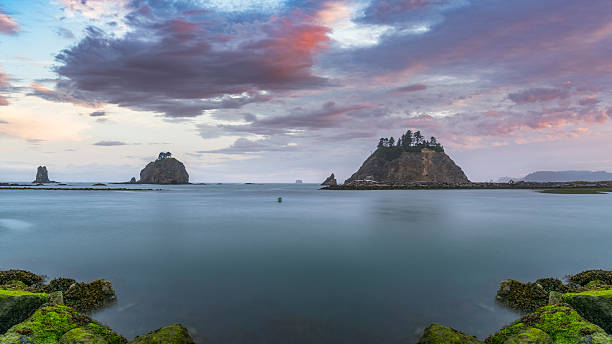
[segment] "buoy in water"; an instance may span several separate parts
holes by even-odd
[[[279,202],[277,203],[282,203],[282,197],[278,197],[277,201]]]

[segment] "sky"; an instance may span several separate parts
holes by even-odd
[[[320,182],[333,171],[340,182],[348,178],[376,147],[379,137],[399,136],[409,128],[439,139],[446,151],[474,182],[507,176],[520,177],[537,170],[612,170],[612,0],[334,0],[0,0],[0,181],[33,181],[37,165],[46,165],[53,181],[127,181],[162,151],[169,151],[186,165],[192,182]]]

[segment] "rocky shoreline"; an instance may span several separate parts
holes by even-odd
[[[568,277],[568,284],[554,278],[542,278],[534,282],[525,283],[509,279],[501,282],[496,297],[498,301],[513,310],[522,314],[521,318],[506,326],[482,341],[472,336],[439,324],[433,324],[426,329],[417,344],[441,344],[446,343],[463,344],[612,344],[612,271],[600,270],[589,270]]]
[[[194,340],[182,325],[175,323],[135,338],[131,341],[116,333],[106,326],[91,318],[88,313],[110,305],[116,301],[114,289],[109,281],[102,279],[86,283],[67,278],[55,278],[45,285],[43,277],[24,270],[0,271],[0,344],[163,344],[194,344]]]
[[[496,297],[499,302],[522,315],[522,317],[483,340],[439,324],[433,324],[426,328],[417,344],[612,344],[612,271],[600,270],[590,270],[568,277],[568,284],[554,278],[543,278],[527,283],[509,279],[501,282]],[[43,277],[24,270],[0,271],[0,344],[194,344],[193,339],[186,328],[179,324],[172,324],[129,341],[106,326],[91,318],[86,314],[117,302],[111,282],[102,279],[87,283],[68,278],[55,278],[45,285]]]
[[[527,182],[503,183],[481,182],[455,183],[421,182],[411,182],[398,184],[382,183],[371,181],[354,181],[354,182],[337,185],[332,185],[321,188],[321,190],[397,190],[440,189],[531,189],[535,190],[544,189],[607,189],[612,188],[612,181],[596,182]]]

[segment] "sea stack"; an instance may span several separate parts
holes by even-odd
[[[51,183],[50,179],[49,181],[48,172],[46,166],[39,166],[37,169],[36,179],[32,182],[35,183]]]
[[[156,160],[149,163],[140,173],[140,179],[137,183],[146,184],[189,184],[189,176],[183,163],[172,157],[170,152],[164,153],[163,151]]]
[[[429,140],[425,140],[418,131],[413,134],[409,131],[399,139],[397,144],[393,138],[381,138],[376,151],[370,155],[357,172],[345,181],[345,185],[384,184],[395,185],[404,185],[415,183],[448,184],[458,185],[470,182],[465,174],[444,151],[442,147],[434,137]]]
[[[334,175],[334,173],[332,173],[329,177],[325,179],[323,183],[320,185],[325,186],[335,186],[337,185],[337,181]]]

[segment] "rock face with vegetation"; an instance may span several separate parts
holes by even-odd
[[[163,153],[162,151],[156,161],[150,162],[140,173],[140,178],[139,183],[146,184],[189,184],[189,176],[185,168],[184,164],[176,159],[171,157],[171,153]]]
[[[79,283],[69,278],[56,278],[46,285],[42,277],[27,271],[19,270],[0,271],[0,344],[124,344],[129,343],[125,338],[91,318],[82,312],[98,309],[114,298],[115,293],[110,282],[102,279],[87,283]],[[173,324],[135,339],[132,343],[147,344],[194,344],[193,340],[186,329],[178,324]],[[66,301],[64,305],[64,294]]]
[[[33,183],[51,183],[51,180],[49,180],[48,173],[46,166],[40,166],[37,168],[37,172],[35,180],[34,179]]]
[[[433,324],[426,328],[423,334],[419,340],[417,344],[482,344],[483,342],[474,337],[455,330],[451,328],[443,326],[439,324]]]
[[[193,340],[189,334],[187,329],[177,323],[175,323],[144,335],[135,338],[130,344],[194,344]]]
[[[608,290],[594,290],[577,293],[566,293],[563,297],[563,301],[573,308],[583,317],[589,321],[601,327],[608,333],[612,333],[612,289]]]
[[[333,186],[337,185],[337,181],[333,172],[329,177],[325,179],[321,185],[324,186]]]
[[[350,178],[345,181],[345,185],[378,184],[400,185],[417,182],[447,184],[464,184],[470,182],[460,167],[445,153],[443,148],[433,136],[430,140],[425,140],[419,132],[413,134],[409,131],[396,142],[393,137],[380,139],[377,149]]]

